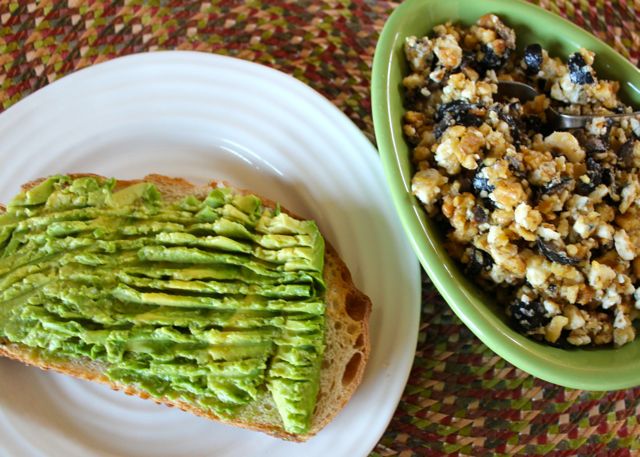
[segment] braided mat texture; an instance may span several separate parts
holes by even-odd
[[[122,55],[165,49],[197,50],[230,55],[271,66],[294,76],[316,89],[347,114],[369,137],[373,138],[369,88],[371,63],[378,35],[396,2],[369,0],[271,0],[191,2],[174,0],[149,1],[16,1],[0,0],[0,103],[3,110],[43,86],[75,70]],[[599,393],[566,389],[535,379],[497,357],[461,324],[427,279],[423,275],[422,322],[415,362],[404,396],[388,428],[371,456],[453,455],[486,456],[492,455],[619,456],[640,455],[640,388],[607,393]],[[565,17],[606,41],[637,65],[640,59],[640,0],[536,0],[542,6]]]

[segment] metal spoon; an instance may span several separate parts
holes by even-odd
[[[552,108],[548,108],[547,113],[547,119],[550,126],[554,129],[558,130],[578,128],[584,128],[588,122],[595,118],[612,118],[635,117],[640,117],[640,112],[627,113],[607,115],[571,115],[560,113]],[[535,88],[525,83],[510,81],[498,81],[498,94],[507,98],[516,98],[523,101],[528,101],[540,95]]]

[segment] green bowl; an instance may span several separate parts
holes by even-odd
[[[407,0],[394,11],[385,25],[375,52],[372,80],[372,98],[375,133],[387,183],[402,224],[422,265],[439,291],[459,318],[493,351],[517,367],[539,378],[567,387],[594,390],[610,390],[640,386],[640,338],[620,348],[568,349],[555,348],[534,341],[516,332],[509,326],[503,309],[468,280],[443,247],[441,235],[410,191],[412,171],[409,147],[402,135],[403,95],[401,80],[408,70],[402,50],[405,36],[429,34],[434,25],[450,21],[471,25],[484,13],[495,13],[516,31],[519,46],[538,42],[552,54],[565,58],[582,46],[596,53],[595,67],[599,76],[619,80],[623,100],[640,107],[640,71],[610,47],[582,29],[543,9],[520,0]]]

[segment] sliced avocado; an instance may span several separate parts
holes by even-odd
[[[159,201],[160,195],[156,187],[152,184],[144,182],[141,182],[118,191],[112,194],[111,199],[111,204],[115,207],[123,207],[132,205],[138,202],[143,202],[149,204]]]
[[[278,210],[267,209],[257,196],[237,194],[229,188],[215,188],[203,199],[191,194],[177,202],[166,202],[153,184],[142,182],[114,192],[116,181],[93,177],[55,176],[16,196],[0,219],[0,337],[41,350],[46,357],[75,359],[80,356],[105,363],[110,379],[133,384],[155,396],[178,399],[229,418],[260,395],[270,391],[288,432],[307,432],[315,405],[324,344],[325,312],[323,274],[324,242],[314,222],[298,220]]]
[[[36,186],[26,192],[24,202],[25,205],[36,205],[45,203],[54,190],[55,185],[60,181],[59,177],[50,177],[40,183]]]
[[[260,209],[261,207],[261,200],[254,195],[236,195],[232,201],[233,206],[234,206],[251,217],[255,217]]]
[[[231,189],[225,188],[217,188],[212,190],[204,201],[205,204],[213,208],[218,208],[222,206],[233,198],[233,194]]]

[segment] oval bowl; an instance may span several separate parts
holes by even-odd
[[[405,36],[428,34],[435,25],[449,21],[470,25],[485,13],[496,13],[516,32],[519,51],[527,44],[538,42],[552,54],[563,58],[583,47],[596,52],[595,68],[599,77],[620,81],[622,100],[640,107],[640,70],[606,44],[579,27],[546,10],[520,0],[449,0],[445,2],[436,0],[407,0],[396,9],[385,24],[375,52],[372,77],[372,105],[375,133],[386,179],[400,220],[417,256],[436,287],[463,323],[494,352],[519,368],[539,378],[567,387],[592,390],[611,390],[640,386],[640,335],[635,341],[620,348],[561,349],[536,342],[516,332],[509,325],[503,308],[471,282],[447,253],[442,243],[443,238],[436,226],[426,215],[417,199],[410,192],[412,170],[409,147],[402,134],[403,94],[401,81],[407,70],[403,49]]]

